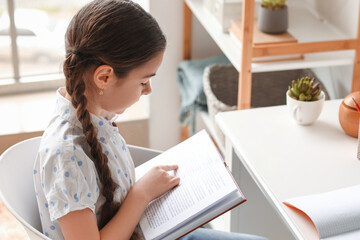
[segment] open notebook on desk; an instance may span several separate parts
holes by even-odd
[[[324,193],[311,195],[289,199],[283,202],[285,205],[299,210],[307,215],[315,226],[318,232],[320,239],[329,240],[351,240],[360,239],[360,185],[349,187]]]
[[[178,169],[173,174],[180,177],[180,184],[169,192],[151,202],[147,207],[140,221],[140,227],[146,239],[176,239],[188,233],[234,207],[238,205],[246,200],[232,176],[228,168],[216,148],[206,131],[203,130],[190,138],[136,168],[136,178],[138,179],[146,173],[152,166],[172,164],[178,164]]]

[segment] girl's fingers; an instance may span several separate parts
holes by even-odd
[[[176,170],[178,167],[178,165],[162,165],[160,166],[159,166],[162,170],[167,171]]]
[[[174,178],[170,180],[170,183],[171,187],[175,187],[175,186],[179,185],[180,179],[179,177],[174,177]]]

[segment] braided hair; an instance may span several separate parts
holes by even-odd
[[[91,117],[87,107],[86,89],[91,87],[90,80],[86,78],[88,73],[93,73],[97,67],[106,64],[112,67],[117,78],[124,77],[132,70],[148,61],[166,48],[166,40],[158,24],[155,19],[137,4],[131,1],[123,0],[96,0],[84,6],[72,19],[68,27],[65,37],[66,59],[63,65],[63,69],[66,80],[66,89],[71,98],[72,104],[76,110],[77,117],[82,125],[83,132],[90,147],[92,160],[95,166],[102,186],[100,192],[105,198],[105,202],[101,209],[100,220],[98,224],[100,230],[111,219],[118,210],[119,206],[114,200],[114,192],[117,185],[112,178],[108,163],[108,157],[103,153],[102,148],[97,138],[97,132],[91,121]]]

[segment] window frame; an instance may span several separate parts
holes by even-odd
[[[18,49],[17,47],[16,38],[17,36],[15,22],[15,10],[14,1],[12,0],[7,0],[8,11],[9,17],[10,28],[9,30],[10,34],[11,46],[11,58],[13,69],[13,77],[16,83],[20,83],[19,63]]]
[[[26,76],[22,77],[20,74],[20,61],[19,57],[17,41],[16,40],[18,33],[15,23],[15,7],[14,0],[7,0],[7,9],[9,17],[9,24],[10,22],[9,30],[9,34],[11,45],[11,63],[13,70],[13,76],[9,78],[2,78],[0,82],[0,96],[18,93],[25,93],[43,91],[47,90],[56,89],[64,85],[65,79],[63,73],[57,73],[41,74],[30,76]]]

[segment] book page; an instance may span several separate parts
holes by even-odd
[[[340,234],[341,235],[331,236],[333,237],[322,238],[322,240],[351,240],[360,239],[360,230],[356,230],[356,231],[349,232]]]
[[[152,239],[158,236],[162,236],[171,229],[186,221],[209,208],[218,202],[227,195],[238,190],[236,185],[225,166],[223,160],[206,132],[203,131],[165,152],[146,163],[136,168],[136,176],[138,180],[151,166],[166,164],[177,164],[178,168],[173,174],[180,177],[180,185],[159,198],[151,202],[146,209],[140,221],[141,228],[146,238]]]
[[[209,221],[215,218],[224,213],[233,207],[238,205],[244,202],[245,200],[241,192],[237,191],[232,193],[225,198],[218,202],[215,206],[208,209],[195,218],[186,222],[186,225],[181,226],[177,227],[170,233],[165,236],[162,240],[173,240],[191,231]]]
[[[287,200],[283,203],[292,205],[294,207],[299,209],[305,213],[310,217],[317,229],[320,239],[329,239],[333,240],[340,239],[360,239],[360,185],[355,186],[324,193],[294,198]]]

